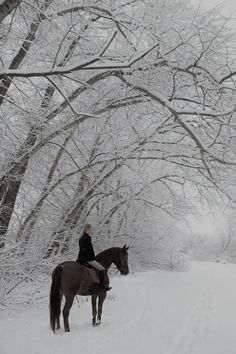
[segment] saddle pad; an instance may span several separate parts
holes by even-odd
[[[98,272],[98,271],[92,268],[90,268],[86,267],[87,277],[92,281],[90,282],[96,283],[100,283]]]

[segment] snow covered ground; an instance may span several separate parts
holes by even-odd
[[[104,304],[103,321],[101,326],[95,328],[91,326],[91,306],[89,301],[81,303],[76,300],[72,308],[70,317],[71,333],[64,333],[61,329],[55,336],[49,327],[48,312],[46,304],[41,308],[35,306],[23,311],[4,310],[0,313],[0,354],[81,354],[146,354],[150,353],[167,354],[236,354],[236,266],[228,264],[194,263],[190,271],[182,273],[178,272],[152,271],[125,277],[119,277],[111,279],[113,288]]]

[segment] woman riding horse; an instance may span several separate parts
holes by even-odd
[[[66,261],[61,263],[53,270],[51,287],[50,292],[50,322],[53,332],[60,327],[61,302],[64,294],[65,300],[64,307],[62,313],[63,313],[64,327],[66,332],[70,332],[69,321],[69,314],[75,296],[77,295],[87,296],[91,295],[92,305],[92,322],[93,326],[98,326],[101,322],[103,303],[106,297],[107,293],[105,289],[101,289],[100,286],[89,277],[90,270],[77,262],[71,261]],[[103,266],[106,271],[110,268],[111,264],[115,265],[122,275],[126,275],[129,273],[128,258],[128,249],[130,248],[125,245],[124,247],[114,247],[104,250],[96,256],[96,260]]]
[[[80,250],[78,255],[77,262],[78,262],[83,265],[87,265],[87,264],[98,270],[99,272],[100,287],[101,289],[105,289],[107,291],[113,289],[106,284],[105,283],[105,279],[109,279],[106,276],[106,272],[104,267],[97,261],[95,259],[95,255],[94,250],[92,244],[91,237],[92,233],[92,229],[91,225],[87,224],[84,227],[83,233],[79,240],[79,244]]]

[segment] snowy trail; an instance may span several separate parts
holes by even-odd
[[[70,317],[71,333],[65,333],[61,330],[55,335],[49,330],[47,305],[43,309],[35,308],[15,312],[11,310],[2,311],[0,317],[0,354],[10,354],[14,353],[23,354],[78,354],[82,353],[95,354],[134,354],[145,354],[149,352],[161,354],[236,354],[236,338],[235,334],[236,324],[236,265],[205,263],[194,263],[192,269],[188,272],[182,273],[154,271],[112,279],[113,288],[104,304],[103,322],[101,326],[96,328],[91,326],[91,306],[89,301],[80,305],[76,300],[73,306]]]

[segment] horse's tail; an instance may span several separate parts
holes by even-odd
[[[61,276],[63,268],[63,266],[62,265],[58,265],[54,270],[52,274],[52,282],[50,292],[50,301],[49,305],[50,313],[50,323],[52,331],[55,333],[55,327],[56,319],[59,318],[60,314],[61,301],[60,292]]]

